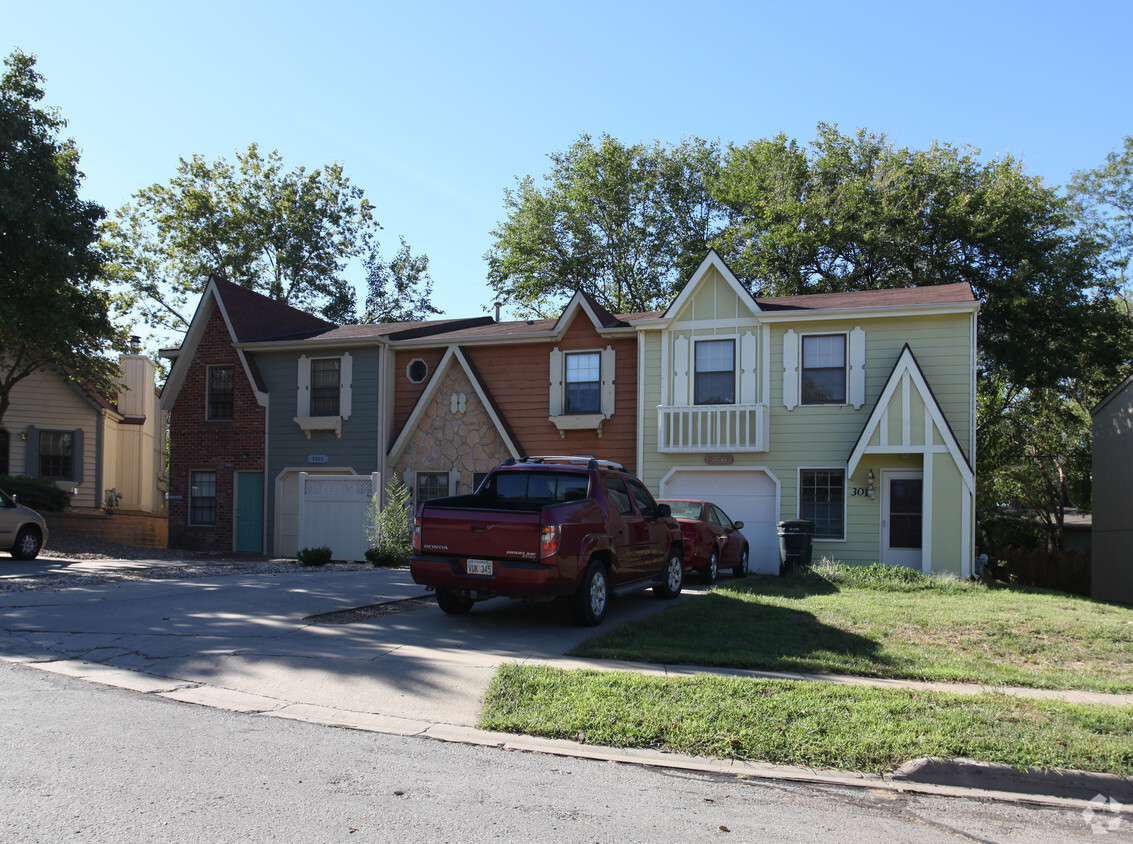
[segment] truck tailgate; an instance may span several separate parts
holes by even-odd
[[[421,524],[422,553],[429,555],[442,555],[455,557],[500,560],[535,561],[539,558],[540,536],[540,512],[431,508],[426,505],[422,513]]]

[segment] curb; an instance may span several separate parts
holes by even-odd
[[[752,779],[793,782],[983,800],[1092,812],[1104,800],[1104,811],[1133,816],[1133,777],[1076,771],[1030,769],[1021,772],[1007,765],[962,759],[925,759],[910,761],[891,773],[877,774],[688,756],[654,750],[595,746],[572,741],[492,732],[471,727],[299,703],[78,660],[42,660],[32,657],[0,656],[0,661],[146,695],[216,709],[340,728],[509,750]]]

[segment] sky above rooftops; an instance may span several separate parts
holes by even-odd
[[[392,257],[403,234],[414,251],[429,254],[435,304],[455,319],[493,313],[483,257],[504,214],[503,191],[527,173],[539,179],[549,170],[548,153],[566,148],[583,133],[609,133],[626,143],[675,143],[690,135],[739,144],[783,132],[805,143],[814,138],[818,121],[885,133],[898,145],[924,149],[934,140],[978,147],[985,157],[1011,154],[1051,185],[1065,185],[1075,170],[1097,167],[1133,128],[1126,39],[1133,26],[1133,5],[1126,2],[955,2],[948,4],[811,2],[806,4],[743,2],[407,3],[133,3],[64,3],[8,4],[0,28],[0,49],[33,52],[46,82],[46,104],[60,108],[81,151],[85,197],[114,210],[148,184],[170,180],[181,156],[233,157],[252,142],[281,151],[287,167],[318,167],[336,159],[377,208],[385,251]],[[362,282],[361,265],[351,267],[351,281]]]

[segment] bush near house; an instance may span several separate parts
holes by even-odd
[[[297,553],[297,558],[301,565],[306,566],[323,566],[331,562],[332,556],[332,550],[328,545],[315,548],[306,548],[300,549]]]
[[[9,494],[17,497],[20,504],[42,512],[60,512],[70,507],[71,494],[60,488],[51,480],[21,476],[0,475],[0,488]]]
[[[384,508],[380,506],[380,497],[376,493],[370,507],[366,533],[372,545],[365,554],[366,561],[374,567],[394,567],[408,564],[412,549],[412,531],[409,512],[410,492],[403,482],[395,476],[387,484],[387,502]]]

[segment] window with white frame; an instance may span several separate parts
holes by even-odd
[[[799,518],[814,522],[814,537],[821,539],[843,539],[845,535],[844,519],[845,485],[845,471],[841,469],[799,469]]]
[[[216,471],[192,471],[190,475],[189,518],[189,525],[216,525]]]
[[[694,403],[698,405],[735,404],[735,339],[726,340],[704,340],[695,342],[695,356]]]
[[[310,415],[317,417],[339,416],[340,407],[340,358],[323,358],[310,360]]]
[[[846,336],[842,334],[821,335],[803,335],[802,340],[802,359],[801,404],[846,404]]]
[[[601,376],[601,353],[595,352],[566,353],[565,388],[565,405],[564,410],[566,414],[596,414],[601,412],[600,394]]]
[[[603,421],[613,416],[615,409],[615,373],[616,353],[611,345],[601,350],[562,351],[557,346],[550,351],[549,418],[563,432],[567,430],[596,429],[600,434]]]

